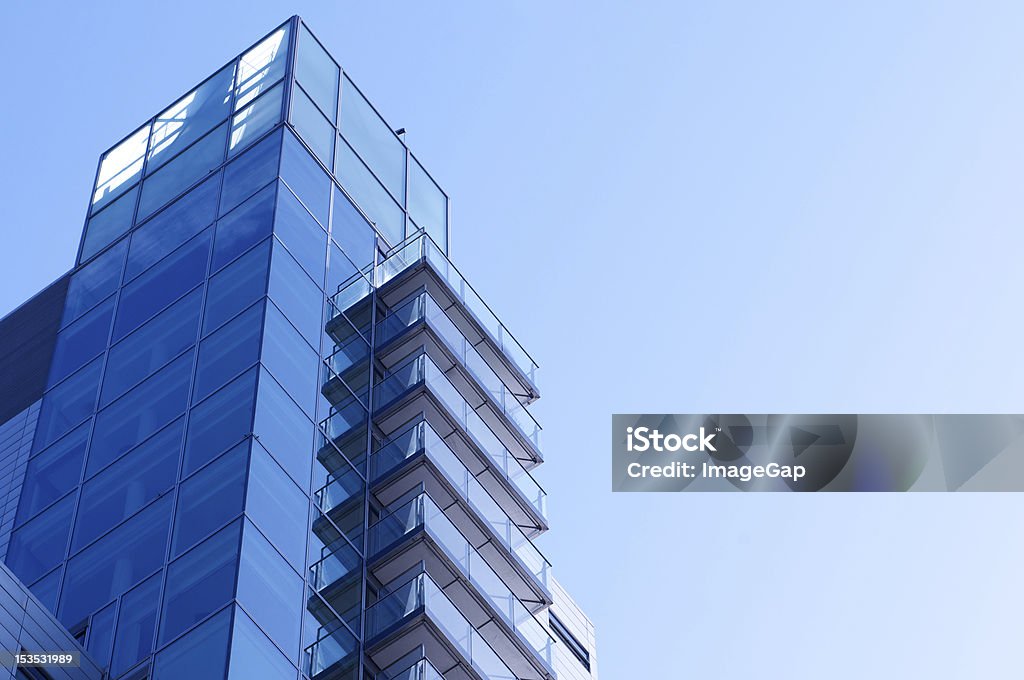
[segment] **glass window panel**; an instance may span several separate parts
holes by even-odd
[[[44,396],[37,423],[34,445],[41,448],[56,440],[60,436],[82,421],[94,411],[98,384],[102,365],[102,357],[95,360],[52,389]]]
[[[92,658],[102,668],[106,668],[110,662],[114,628],[114,622],[117,603],[113,602],[93,616],[90,622],[88,632],[88,639],[86,650]]]
[[[253,249],[211,278],[208,289],[203,328],[204,333],[215,328],[266,294],[270,249],[270,241],[268,240],[259,246]]]
[[[324,116],[309,97],[299,88],[294,88],[293,93],[291,119],[294,126],[301,136],[313,150],[316,155],[328,168],[332,168],[333,154],[333,145],[335,136],[335,128]]]
[[[109,403],[196,342],[202,301],[202,290],[197,288],[118,343],[109,352],[101,399],[102,404]]]
[[[90,218],[86,228],[80,261],[86,260],[129,230],[132,224],[138,190],[137,184],[133,189]]]
[[[253,446],[246,501],[246,513],[289,561],[295,569],[301,571],[304,567],[304,556],[306,548],[306,528],[309,500],[260,444]]]
[[[184,462],[183,474],[187,475],[215,457],[228,448],[240,442],[244,437],[252,432],[252,413],[256,387],[256,371],[254,368],[191,410]]]
[[[101,160],[92,202],[94,211],[114,198],[132,185],[140,177],[149,137],[149,125],[148,123],[121,143],[106,153]]]
[[[114,330],[114,340],[124,336],[193,288],[203,280],[206,272],[212,234],[212,230],[207,230],[184,245],[123,289],[120,296]]]
[[[328,273],[328,277],[327,292],[328,296],[336,294],[341,288],[357,271],[355,267],[339,247],[332,240]]]
[[[332,219],[331,234],[351,261],[361,268],[372,263],[376,242],[376,235],[372,227],[340,189],[335,186],[334,191],[335,198]]]
[[[55,343],[48,384],[52,386],[101,353],[107,346],[115,298],[111,297],[60,332]]]
[[[79,483],[89,430],[89,423],[85,423],[41,453],[29,460],[20,497],[16,522],[20,523],[65,494]]]
[[[290,133],[285,135],[282,153],[280,175],[307,208],[321,224],[328,224],[330,194],[332,183],[328,176],[307,151],[300,141]]]
[[[280,382],[294,399],[311,417],[315,416],[317,394],[319,390],[319,353],[313,350],[283,314],[272,303],[267,306],[262,362]]]
[[[299,33],[295,67],[296,78],[320,108],[332,121],[336,119],[340,70],[338,66],[305,26],[301,24]]]
[[[115,638],[115,642],[111,665],[111,675],[116,677],[150,654],[152,649],[161,582],[161,574],[157,573],[129,592],[122,598]]]
[[[77,272],[70,281],[66,298],[62,324],[66,325],[115,291],[120,283],[127,241],[122,241]]]
[[[57,568],[49,574],[30,586],[30,591],[48,611],[52,612],[56,610],[62,568]]]
[[[231,659],[228,680],[295,680],[296,670],[244,611],[239,610],[236,615],[231,651]]]
[[[243,442],[183,482],[180,487],[172,545],[173,554],[179,554],[242,512],[245,477],[247,466],[248,442]]]
[[[143,185],[138,214],[140,220],[182,192],[190,185],[201,179],[220,164],[224,160],[227,126],[224,125],[209,134],[184,151],[155,173],[146,178]]]
[[[259,358],[263,305],[257,304],[221,328],[201,342],[193,394],[193,398],[197,401],[226,383],[242,371],[255,363]]]
[[[230,99],[234,73],[234,63],[220,71],[159,115],[153,124],[147,167],[147,174],[153,171],[227,117],[230,111]]]
[[[175,485],[183,431],[183,420],[179,420],[142,444],[83,485],[75,527],[72,549],[77,550],[119,523]]]
[[[315,282],[322,286],[325,271],[327,234],[293,194],[286,188],[282,188],[278,193],[277,213],[274,222],[274,232]]]
[[[189,192],[140,227],[133,233],[126,266],[125,280],[130,280],[153,265],[215,220],[217,213],[217,201],[220,190],[219,176],[211,178]]]
[[[277,184],[266,187],[220,220],[217,224],[212,267],[215,271],[270,234],[274,226],[274,201]]]
[[[177,359],[110,405],[98,414],[92,440],[86,473],[91,474],[108,464],[183,413],[186,408],[194,351]]]
[[[239,64],[236,89],[236,110],[241,108],[278,80],[283,77],[287,59],[288,41],[288,25],[284,25],[243,55]]]
[[[223,215],[270,182],[278,175],[278,169],[281,144],[281,131],[264,139],[226,166],[220,212]]]
[[[155,657],[152,680],[223,680],[226,668],[232,608],[228,607],[173,643]]]
[[[253,619],[282,649],[299,650],[303,603],[303,581],[262,535],[246,521],[242,541],[242,553],[239,563],[237,599]]]
[[[340,126],[341,133],[393,195],[400,201],[404,198],[406,167],[406,148],[391,128],[377,113],[350,80],[346,76],[343,86]]]
[[[404,239],[405,228],[403,211],[345,142],[340,141],[337,146],[338,155],[335,174],[339,177],[344,188],[375,225],[378,232],[392,245],[396,245]]]
[[[161,643],[168,641],[222,606],[232,598],[238,557],[240,523],[236,521],[169,565],[160,632]]]
[[[274,379],[264,369],[261,373],[254,431],[259,441],[275,458],[301,488],[309,487],[313,446],[314,425]]]
[[[66,552],[75,498],[75,493],[69,495],[12,533],[7,553],[6,564],[23,583],[32,583],[63,561]]]
[[[281,120],[283,85],[277,85],[270,91],[236,114],[232,119],[230,135],[229,156],[238,153],[270,129]]]
[[[318,347],[322,329],[321,319],[324,302],[324,295],[287,251],[278,244],[274,246],[272,258],[269,290],[271,296],[281,309],[287,310],[288,317],[312,346]]]
[[[137,583],[145,576],[154,572],[164,561],[172,498],[168,495],[153,503],[69,561],[61,598],[60,621],[69,627],[75,625],[87,615]]]
[[[408,208],[410,218],[430,235],[441,248],[447,251],[447,199],[445,195],[417,161],[413,157],[410,169]]]

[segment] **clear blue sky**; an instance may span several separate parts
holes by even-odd
[[[538,475],[549,490],[554,528],[541,542],[556,569],[597,623],[602,678],[1012,677],[1019,674],[1023,508],[1020,495],[771,496],[610,494],[609,441],[611,412],[1024,412],[1021,293],[1024,288],[1024,7],[1015,2],[516,2],[183,2],[10,3],[1,50],[6,76],[0,133],[4,211],[0,312],[8,311],[71,266],[98,154],[287,16],[301,13],[392,124],[407,127],[411,146],[453,197],[453,257],[542,365],[541,418],[548,462]]]

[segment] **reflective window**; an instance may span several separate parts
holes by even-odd
[[[278,193],[277,213],[274,222],[274,232],[315,282],[322,286],[325,271],[327,234],[293,194],[285,186]]]
[[[246,53],[240,59],[236,83],[236,110],[241,108],[283,77],[287,59],[288,41],[288,25],[284,25]]]
[[[55,384],[99,354],[105,349],[108,340],[115,298],[111,297],[60,332],[55,343],[48,385]]]
[[[117,604],[113,602],[91,617],[88,632],[88,638],[86,650],[92,658],[101,668],[106,668],[110,662],[114,630],[114,622]]]
[[[224,183],[220,211],[223,215],[273,180],[278,174],[279,157],[281,145],[281,133],[278,132],[266,138],[227,165],[225,170]]]
[[[205,278],[211,239],[211,230],[207,230],[184,245],[123,289],[120,296],[114,331],[114,339],[122,337],[200,283]]]
[[[129,230],[132,224],[138,190],[137,186],[88,220],[80,261],[86,260]]]
[[[212,330],[266,294],[270,249],[270,241],[268,240],[259,246],[253,249],[211,278],[208,287],[203,328],[205,333]]]
[[[240,522],[235,522],[210,538],[169,565],[160,630],[160,642],[166,642],[218,609],[232,599],[238,557]]]
[[[238,443],[252,431],[252,413],[256,387],[256,370],[253,369],[193,408],[191,412],[182,474],[187,475],[215,457],[228,448]]]
[[[183,413],[186,407],[194,352],[189,352],[168,365],[110,405],[97,415],[87,467],[89,475],[114,460]]]
[[[226,608],[160,652],[155,658],[152,680],[223,680],[226,668],[232,608]]]
[[[93,211],[97,210],[131,186],[140,177],[149,137],[149,123],[138,130],[117,146],[106,153],[101,160],[93,198]]]
[[[392,245],[396,245],[404,239],[405,228],[403,211],[345,142],[340,141],[337,146],[336,176],[340,178],[342,185],[375,225],[380,234]]]
[[[220,191],[219,177],[212,177],[176,201],[140,227],[133,233],[126,266],[125,280],[129,280],[143,272],[214,221],[217,214],[217,202]]]
[[[242,512],[245,477],[248,455],[248,442],[243,442],[183,482],[180,487],[172,544],[173,554],[179,554]]]
[[[161,574],[157,573],[125,595],[122,600],[117,625],[113,655],[111,663],[111,675],[116,677],[136,664],[152,651],[154,634],[161,582]]]
[[[263,312],[263,305],[257,304],[228,323],[201,342],[199,350],[199,356],[193,392],[193,400],[198,401],[226,383],[242,371],[258,361],[260,350],[260,336]]]
[[[229,150],[229,156],[238,153],[270,129],[281,120],[281,115],[283,92],[283,85],[277,85],[273,89],[257,99],[244,109],[235,114],[231,123]]]
[[[73,276],[68,287],[62,324],[66,325],[115,291],[120,283],[127,241],[123,241],[87,265]]]
[[[152,573],[163,563],[170,519],[171,499],[169,495],[152,504],[69,561],[61,598],[60,620],[68,627],[75,625],[87,615],[126,591],[147,575]]]
[[[233,63],[213,76],[159,115],[153,124],[147,169],[147,173],[152,172],[227,117],[230,111],[230,99],[234,73]]]
[[[404,196],[406,165],[406,151],[405,147],[389,126],[377,113],[350,80],[346,76],[343,87],[340,126],[341,133],[392,194],[401,202]]]
[[[228,680],[295,680],[296,670],[265,635],[243,611],[239,610],[236,615],[231,651],[231,659]]]
[[[295,64],[295,74],[297,79],[321,109],[332,122],[336,119],[340,68],[311,34],[305,26],[301,24],[298,39],[298,43]]]
[[[328,176],[310,155],[294,135],[289,133],[285,135],[282,151],[280,175],[308,209],[322,225],[328,225],[330,195],[332,183]]]
[[[80,480],[90,423],[85,423],[36,456],[29,460],[24,483],[20,496],[17,523],[22,522],[72,489]]]
[[[138,216],[140,220],[182,192],[190,185],[201,179],[214,169],[223,161],[225,153],[227,126],[225,125],[212,132],[170,161],[162,168],[144,180],[138,212]]]
[[[77,550],[136,512],[175,484],[183,431],[183,421],[179,420],[152,437],[83,485],[75,527],[72,549]]]
[[[376,234],[371,226],[344,194],[341,190],[335,187],[334,192],[335,199],[332,220],[331,234],[351,261],[361,268],[372,263],[376,242]]]
[[[119,342],[109,352],[101,398],[103,404],[109,403],[195,343],[197,338],[202,299],[202,289],[196,289]]]
[[[417,161],[413,158],[411,162],[410,171],[408,205],[409,216],[417,225],[429,234],[442,249],[447,250],[447,199],[445,195]]]
[[[304,488],[309,484],[311,468],[314,425],[267,371],[262,371],[260,380],[254,431],[260,442],[285,469],[297,484]]]
[[[324,302],[324,295],[293,258],[279,244],[275,244],[272,257],[269,291],[271,296],[281,309],[287,310],[288,317],[312,346],[318,347],[322,331],[321,319]]]
[[[62,561],[65,556],[75,498],[74,493],[69,495],[12,533],[5,563],[23,583],[33,583]]]
[[[331,122],[327,120],[309,97],[302,91],[301,87],[293,88],[291,120],[295,128],[326,167],[331,169],[333,160],[333,147],[335,135],[335,129]]]
[[[289,561],[296,570],[303,570],[306,545],[306,528],[309,500],[260,444],[253,447],[246,502],[246,513]]]
[[[102,357],[95,360],[52,389],[44,396],[38,419],[34,442],[35,448],[42,448],[55,440],[90,415],[95,408],[98,383],[102,366]]]
[[[294,399],[311,417],[315,416],[316,396],[319,390],[319,353],[314,351],[272,302],[267,307],[267,313],[263,345],[262,362],[280,382]]]
[[[221,218],[217,225],[212,266],[215,271],[270,234],[274,226],[274,201],[277,184],[266,187],[243,204]]]
[[[238,590],[237,598],[256,623],[283,649],[299,650],[303,603],[303,581],[260,533],[246,521],[242,543],[242,555],[239,561]]]
[[[336,294],[357,271],[355,267],[339,247],[332,240],[330,250],[330,258],[328,268],[328,275],[327,292],[328,296]]]
[[[51,612],[55,611],[56,607],[62,569],[59,567],[49,574],[30,586],[29,590],[40,602],[47,610]]]

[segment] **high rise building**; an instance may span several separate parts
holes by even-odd
[[[74,269],[0,322],[0,555],[37,610],[48,609],[87,654],[81,677],[180,679],[383,679],[579,680],[596,677],[593,628],[557,582],[533,539],[548,529],[544,492],[529,472],[542,462],[538,426],[527,406],[537,399],[536,364],[449,259],[449,198],[298,17],[293,17],[102,155]],[[30,652],[39,641],[9,630],[8,643]],[[16,677],[48,677],[46,668],[22,668]]]

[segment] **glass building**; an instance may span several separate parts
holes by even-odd
[[[538,398],[536,363],[449,260],[449,198],[298,17],[293,17],[101,155],[75,268],[0,322],[0,502],[0,557],[36,602],[55,616],[105,678],[383,679],[578,680],[596,677],[593,627],[556,581],[533,539],[547,529],[545,494],[530,471],[542,462],[540,428],[527,407]],[[48,677],[47,669],[20,669],[18,677]]]

